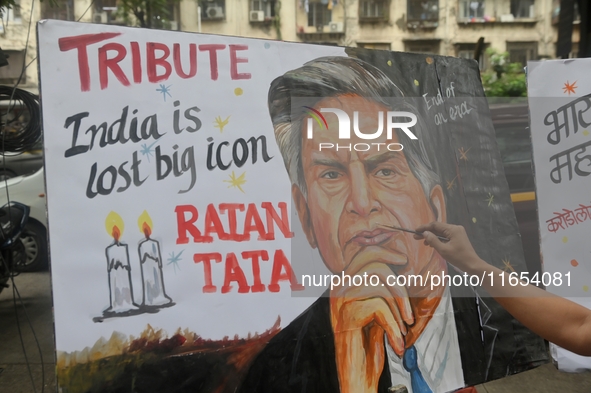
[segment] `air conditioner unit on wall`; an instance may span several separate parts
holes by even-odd
[[[219,6],[208,6],[206,10],[207,17],[210,18],[214,19],[222,18],[224,17],[223,8]]]
[[[332,33],[340,33],[344,32],[344,23],[342,22],[330,22],[329,25],[329,32]]]
[[[108,17],[107,12],[103,12],[94,12],[92,17],[93,23],[95,23],[99,24],[104,23],[102,24],[108,23]]]
[[[250,23],[251,22],[263,22],[265,19],[265,15],[264,11],[250,11],[249,16]]]

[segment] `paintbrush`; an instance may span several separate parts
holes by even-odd
[[[390,225],[378,224],[380,226],[391,229],[416,234],[420,236],[422,236],[422,232],[419,232],[412,230],[399,227],[391,226]],[[438,236],[437,237],[440,241],[447,242],[449,241],[449,239],[444,237]]]

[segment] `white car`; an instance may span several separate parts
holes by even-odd
[[[29,219],[20,238],[26,258],[23,262],[17,263],[16,268],[19,271],[35,271],[43,269],[47,266],[48,258],[47,235],[47,220],[44,175],[44,170],[42,168],[32,174],[0,181],[0,206],[5,205],[9,200],[12,202],[19,202],[30,207]]]

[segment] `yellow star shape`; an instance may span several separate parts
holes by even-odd
[[[447,189],[450,190],[454,190],[455,188],[455,181],[457,177],[457,176],[450,181],[446,181],[447,185]]]
[[[244,191],[241,186],[245,184],[246,183],[245,174],[247,172],[244,172],[239,176],[237,178],[233,170],[232,172],[229,176],[231,180],[223,180],[223,182],[226,182],[230,184],[227,188],[235,187],[239,189],[240,191],[244,193]]]
[[[468,160],[467,155],[468,151],[472,148],[471,147],[466,150],[462,147],[460,149],[459,147],[460,158],[466,161]]]
[[[493,202],[494,198],[494,194],[493,196],[490,192],[488,195],[488,198],[484,200],[488,202],[488,207],[490,207]]]
[[[515,272],[515,270],[511,264],[509,258],[504,258],[503,260],[502,258],[503,265],[504,263],[503,271],[508,272],[510,271]]]
[[[224,120],[222,120],[221,116],[219,116],[215,118],[214,125],[215,128],[219,128],[221,134],[223,131],[224,127],[228,124],[230,116],[229,116]]]

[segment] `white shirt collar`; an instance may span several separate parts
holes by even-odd
[[[465,386],[463,375],[459,346],[453,308],[451,300],[450,290],[447,286],[440,302],[431,319],[415,343],[417,351],[419,368],[424,378],[434,393],[445,393]],[[386,341],[388,361],[393,385],[404,384],[408,389],[409,393],[413,393],[410,380],[410,374],[404,369],[401,358],[397,356]]]

